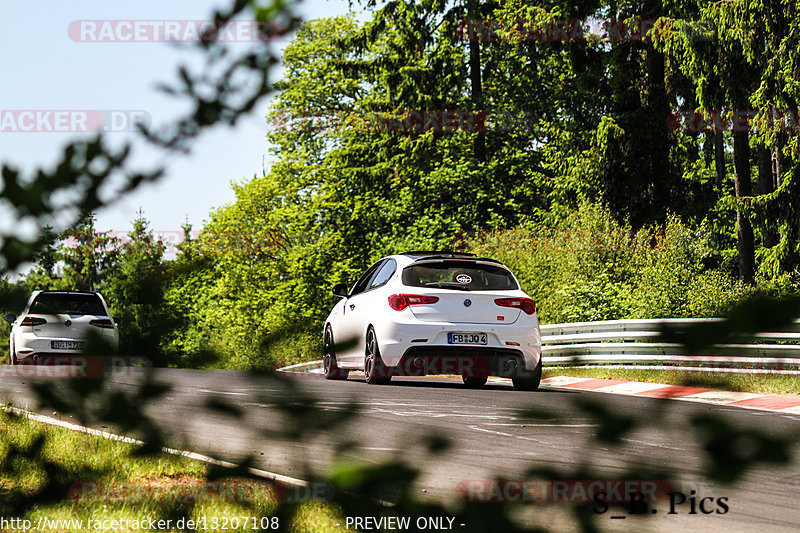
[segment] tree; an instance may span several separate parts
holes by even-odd
[[[681,20],[663,20],[658,31],[659,47],[674,60],[679,67],[695,84],[699,111],[719,118],[723,105],[728,111],[732,124],[734,175],[734,193],[737,198],[750,196],[752,191],[748,124],[742,124],[742,116],[749,108],[749,97],[754,88],[756,73],[747,60],[741,44],[736,38],[736,30],[730,17],[724,17],[718,4],[700,1],[697,13],[702,22],[714,21],[715,30],[712,38],[695,38],[699,35],[693,31],[696,22]],[[736,212],[736,223],[739,279],[747,283],[753,284],[755,269],[754,242],[752,226],[742,207],[737,207]],[[714,141],[714,154],[718,184],[728,180],[722,180],[724,156],[721,135],[722,122],[715,122],[713,127]]]
[[[165,247],[162,242],[155,237],[141,209],[132,223],[134,227],[128,235],[128,240],[121,245],[117,265],[103,285],[103,291],[108,299],[112,312],[120,321],[120,353],[148,357],[157,365],[161,366],[165,363],[160,345],[162,336],[172,325],[165,317],[166,312],[164,304],[164,265],[162,261]]]
[[[59,288],[60,284],[60,275],[57,268],[59,262],[60,252],[57,243],[58,237],[53,231],[52,226],[46,226],[43,230],[43,238],[44,244],[42,249],[38,253],[35,258],[35,265],[31,271],[24,277],[24,285],[29,293],[35,290],[50,290]]]
[[[672,208],[686,211],[685,202],[672,202],[690,150],[678,144],[666,127],[671,95],[665,86],[664,57],[648,43],[541,43],[509,38],[481,43],[460,31],[470,14],[507,20],[530,15],[521,4],[417,2],[394,1],[384,4],[363,27],[346,18],[317,20],[304,24],[284,55],[286,74],[270,118],[277,127],[267,135],[277,158],[267,175],[236,186],[237,202],[214,213],[198,242],[197,251],[217,265],[209,289],[215,296],[205,314],[233,340],[230,356],[246,365],[261,364],[253,337],[268,344],[275,334],[290,329],[297,335],[313,335],[331,300],[326,287],[338,281],[351,281],[374,258],[406,249],[451,247],[464,236],[481,230],[507,228],[522,223],[553,222],[583,201],[605,200],[620,218],[634,218],[636,225],[660,219]],[[448,111],[493,113],[492,128],[486,129],[468,119],[449,130],[434,120]],[[529,8],[537,20],[592,15],[599,7],[572,8],[554,4],[552,14]],[[611,103],[602,91],[614,89]],[[520,122],[501,122],[515,116]],[[642,88],[635,80],[648,79]]]
[[[221,274],[213,255],[204,253],[200,249],[198,241],[192,238],[192,226],[187,222],[182,225],[184,239],[178,246],[178,255],[174,260],[166,262],[163,293],[164,307],[158,311],[171,328],[160,338],[160,349],[163,353],[166,362],[183,367],[202,367],[215,364],[219,367],[226,363],[220,360],[220,354],[226,353],[223,348],[227,343],[225,335],[229,332],[222,328],[213,315],[220,303],[212,291]]]
[[[95,217],[94,213],[87,213],[76,226],[63,234],[61,238],[67,242],[61,245],[57,258],[63,263],[60,287],[69,290],[94,292],[101,290],[107,278],[116,269],[118,258],[118,243],[116,238],[111,236],[109,232],[97,232],[95,228]]]
[[[796,132],[800,131],[798,117],[799,89],[800,75],[794,66],[800,58],[800,23],[798,19],[800,9],[795,1],[782,0],[774,2],[730,2],[716,6],[716,12],[743,50],[748,63],[757,74],[750,101],[755,111],[753,121],[753,144],[757,151],[758,185],[758,197],[741,202],[752,213],[761,226],[763,246],[771,249],[762,251],[764,270],[771,277],[777,277],[783,272],[796,271],[800,263],[798,219],[800,194],[797,183],[799,150]]]

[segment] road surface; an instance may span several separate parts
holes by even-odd
[[[361,444],[345,456],[368,464],[399,458],[416,466],[422,472],[415,487],[421,499],[434,498],[457,505],[463,498],[484,498],[500,485],[490,482],[498,477],[516,481],[535,480],[523,473],[529,468],[553,467],[569,479],[581,479],[583,488],[593,479],[624,480],[632,468],[667,470],[677,482],[672,488],[688,498],[670,515],[670,502],[663,497],[649,507],[648,520],[613,509],[597,517],[601,526],[610,530],[697,531],[793,531],[800,522],[800,467],[795,463],[780,466],[760,465],[735,487],[710,483],[702,476],[708,453],[698,445],[688,420],[698,414],[714,414],[739,427],[756,427],[770,435],[800,434],[800,416],[704,404],[545,388],[535,392],[519,392],[504,384],[490,384],[479,390],[468,390],[455,380],[431,378],[397,378],[388,386],[371,386],[355,375],[343,383],[307,377],[264,379],[241,372],[159,369],[154,371],[155,380],[170,386],[170,391],[147,408],[170,435],[170,445],[231,460],[253,455],[259,468],[303,479],[309,469],[324,475],[344,441]],[[331,431],[304,433],[301,441],[289,442],[278,436],[288,425],[282,408],[306,394],[317,398],[320,410],[300,425],[302,431],[314,430],[315,423],[357,411],[350,421],[334,425]],[[620,445],[600,444],[594,437],[602,427],[590,409],[604,409],[616,417],[635,416],[642,424],[625,435]],[[0,374],[0,401],[52,414],[38,406],[28,378],[14,377],[6,367]],[[546,506],[520,505],[520,519],[558,530],[573,528],[566,502]],[[105,387],[133,394],[143,377],[142,369],[130,368],[116,371]],[[453,444],[442,456],[432,456],[423,442],[430,436],[447,436]],[[206,407],[212,396],[242,409],[238,419]],[[575,501],[574,483],[556,499]],[[55,387],[65,387],[65,379],[43,379]],[[521,498],[519,490],[505,496]],[[698,508],[702,498],[707,498],[702,511]]]

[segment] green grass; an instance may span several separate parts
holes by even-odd
[[[197,521],[205,519],[210,529],[222,530],[223,521],[227,519],[228,531],[253,531],[253,524],[233,524],[234,517],[271,517],[277,506],[275,493],[267,482],[253,479],[227,478],[210,482],[206,480],[207,464],[180,456],[166,453],[144,456],[135,456],[136,446],[33,421],[0,409],[0,516],[32,520],[35,528],[39,520],[82,520],[83,528],[72,526],[46,527],[36,531],[85,531],[89,520],[117,520],[140,521],[147,518],[177,520],[181,515]],[[308,502],[302,505],[292,521],[291,529],[299,533],[346,531],[336,507],[321,502]],[[53,501],[42,500],[19,515],[13,515],[11,505],[35,498],[48,481],[60,483],[63,489]],[[105,530],[157,531],[176,530],[174,525],[171,529],[132,528],[133,521],[115,530],[108,521],[104,526]],[[212,528],[212,520],[217,520],[220,527]]]
[[[649,382],[699,387],[722,390],[774,394],[800,394],[800,376],[759,374],[737,374],[702,372],[691,372],[674,370],[627,369],[595,367],[596,368],[544,368],[543,377],[561,376],[571,376],[602,379],[611,379]]]

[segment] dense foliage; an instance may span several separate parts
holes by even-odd
[[[582,8],[514,0],[502,4],[428,1],[419,3],[386,2],[364,28],[346,19],[309,22],[287,52],[287,77],[272,120],[291,119],[292,126],[270,133],[278,159],[268,175],[236,186],[237,202],[217,210],[198,240],[186,239],[176,260],[162,261],[163,247],[140,214],[126,240],[96,232],[91,217],[78,218],[67,233],[49,228],[32,241],[0,233],[0,274],[38,254],[36,266],[19,284],[0,277],[0,306],[16,311],[33,288],[72,288],[103,291],[122,321],[122,350],[147,354],[161,364],[210,365],[214,353],[224,356],[216,364],[231,367],[266,367],[314,354],[322,318],[331,302],[327,284],[353,277],[377,256],[406,247],[463,247],[502,258],[517,270],[548,321],[640,316],[717,314],[750,292],[796,292],[796,138],[743,139],[726,133],[702,136],[663,129],[664,102],[690,105],[726,93],[716,70],[731,53],[745,57],[731,69],[753,68],[750,102],[796,105],[796,18],[790,2],[693,4],[684,12],[668,14],[660,4],[590,4]],[[293,381],[253,373],[245,390],[257,391],[252,399],[284,415],[280,423],[265,425],[215,393],[205,397],[205,410],[252,428],[273,451],[290,442],[296,453],[276,459],[313,486],[325,481],[341,516],[451,517],[470,531],[530,531],[518,502],[441,502],[418,494],[423,471],[398,456],[383,461],[353,462],[365,452],[345,429],[359,413],[358,401],[333,410]],[[628,437],[652,426],[681,428],[680,440],[696,440],[697,478],[730,489],[754,467],[788,464],[795,435],[743,427],[709,412],[665,417],[668,401],[641,412],[614,408],[584,395],[569,395],[563,413],[522,410],[518,421],[571,424],[576,416],[587,419],[585,450],[609,449],[633,460],[616,462],[612,472],[595,464],[596,454],[580,453],[563,465],[531,459],[520,480],[671,480],[677,475],[667,447],[651,447],[646,465],[630,450]],[[693,55],[666,37],[658,51],[652,43],[573,43],[459,40],[454,32],[465,17],[546,21],[565,16],[631,16],[711,16],[720,22],[724,45]],[[74,485],[113,474],[91,454],[60,460],[49,455],[54,434],[32,431],[5,405],[1,423],[22,439],[0,445],[5,482],[0,512],[13,519],[76,511]],[[143,440],[130,454],[158,457],[170,429],[147,416],[171,389],[144,372],[142,382],[114,384],[98,380],[25,380],[40,409]],[[27,178],[3,164],[0,203],[43,230],[58,210],[85,212],[103,203],[97,195],[99,185],[126,163],[127,151],[110,153],[101,140],[69,144],[58,167]],[[182,68],[180,94],[193,103],[189,116],[151,138],[169,149],[185,149],[202,130],[220,121],[233,123],[269,90],[266,78],[274,59],[267,48],[239,58],[220,76],[195,75]],[[761,300],[697,336],[706,342],[785,323],[798,314],[798,301]],[[400,118],[438,110],[506,113],[489,128],[409,127]],[[184,520],[206,509],[193,498],[147,504],[118,498],[97,512],[118,511]],[[213,15],[223,22],[251,9],[257,20],[294,22],[284,1],[235,0],[229,11]],[[279,520],[282,530],[302,528],[306,503],[278,496],[274,507],[253,512]],[[317,473],[299,444],[318,441],[322,433],[333,435],[335,461]],[[252,450],[234,468],[210,467],[209,482],[250,473],[253,466],[278,464]],[[452,447],[445,431],[408,436],[434,462]],[[576,528],[595,532],[603,525],[590,505],[571,505]],[[744,43],[755,35],[767,36],[772,53],[752,54]],[[757,165],[759,196],[747,197],[744,178]],[[203,41],[212,67],[232,55]],[[261,73],[260,83],[240,85],[241,67]],[[552,529],[564,529],[562,505],[556,521],[530,507]],[[126,190],[161,173],[127,175]],[[63,190],[76,193],[67,205],[50,202]],[[749,221],[761,243],[747,243]],[[700,70],[681,70],[694,61]],[[755,261],[741,261],[749,249]],[[732,182],[739,200],[730,200]]]
[[[163,325],[148,347],[158,346],[165,363],[193,365],[209,364],[208,351],[223,355],[218,365],[237,368],[269,367],[316,356],[324,318],[334,300],[328,289],[334,282],[351,281],[379,256],[413,248],[465,248],[504,260],[519,273],[525,287],[538,301],[543,322],[639,317],[715,316],[752,293],[783,294],[797,290],[799,260],[797,215],[800,150],[796,137],[800,73],[795,69],[800,31],[795,2],[599,2],[577,5],[556,2],[406,1],[363,1],[374,13],[364,25],[349,17],[306,21],[284,53],[285,73],[272,109],[267,137],[276,160],[267,174],[235,185],[236,201],[215,211],[198,239],[185,244],[177,259],[159,265],[153,255],[122,249],[109,271],[126,272],[126,279],[158,280],[159,288],[151,295],[156,315],[125,307],[137,298],[109,280],[110,297],[142,332]],[[53,261],[44,253],[28,284],[40,284],[52,276]],[[65,256],[64,284],[70,271],[85,276],[97,257],[79,268]]]

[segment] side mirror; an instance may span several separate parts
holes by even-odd
[[[339,283],[334,285],[332,289],[332,293],[337,296],[342,298],[346,298],[348,293],[347,286],[345,283]]]
[[[120,322],[120,321],[119,317],[115,317],[117,316],[113,317],[113,322],[118,325]]]
[[[4,320],[8,322],[9,323],[13,323],[16,318],[16,316],[12,314],[6,314],[8,315],[4,316]]]

